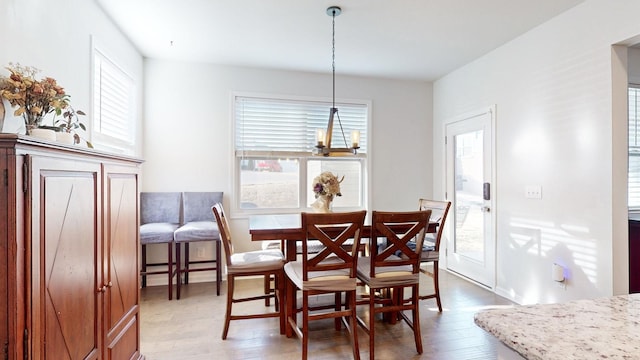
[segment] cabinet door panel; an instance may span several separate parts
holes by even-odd
[[[108,300],[105,305],[106,317],[106,325],[108,329],[107,342],[107,359],[131,358],[139,353],[138,342],[129,335],[138,333],[139,290],[138,247],[138,179],[137,168],[113,166],[105,165],[103,169],[105,189],[105,233],[106,269],[108,288],[107,296]],[[115,354],[125,357],[111,357]]]
[[[33,206],[32,237],[33,293],[33,311],[34,359],[101,359],[101,295],[103,288],[99,270],[101,255],[98,212],[99,206],[99,168],[95,164],[34,157],[32,163],[31,187]]]

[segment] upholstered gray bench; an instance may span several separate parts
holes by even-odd
[[[183,225],[174,232],[174,238],[178,278],[177,281],[177,299],[180,299],[181,293],[182,275],[184,275],[184,283],[188,284],[188,278],[189,272],[198,271],[215,271],[216,277],[216,292],[219,297],[220,293],[221,281],[222,274],[221,271],[223,262],[221,255],[221,244],[218,226],[211,210],[212,206],[218,203],[222,203],[223,197],[223,192],[182,192]],[[215,243],[215,258],[204,260],[190,260],[189,255],[189,244],[192,242],[201,242],[203,241],[211,241]],[[190,267],[191,264],[214,264],[206,267]],[[182,261],[182,244],[184,244],[184,260]]]
[[[140,192],[140,221],[141,265],[142,287],[146,286],[147,275],[160,274],[168,274],[168,299],[172,300],[173,277],[176,273],[174,266],[173,258],[174,232],[179,228],[181,221],[181,192]],[[151,244],[167,244],[167,261],[159,263],[147,263],[147,245]],[[162,267],[162,270],[149,271],[147,267]]]

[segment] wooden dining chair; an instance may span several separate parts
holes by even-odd
[[[357,276],[369,289],[368,300],[361,303],[369,305],[369,314],[368,324],[358,317],[358,323],[369,335],[370,360],[375,359],[375,320],[376,314],[389,313],[394,317],[398,317],[404,320],[414,332],[415,343],[418,354],[423,352],[419,318],[419,301],[420,251],[409,247],[409,242],[416,239],[420,247],[429,224],[431,210],[407,212],[389,212],[373,211],[370,242],[370,256],[359,259]],[[410,288],[411,298],[405,298],[404,289]],[[411,319],[403,312],[411,310],[412,315]],[[378,242],[378,238],[386,240]]]
[[[285,309],[282,300],[284,292],[284,273],[283,268],[285,260],[281,250],[259,250],[239,253],[235,252],[229,227],[222,204],[218,203],[211,207],[219,229],[220,235],[225,251],[225,258],[227,269],[227,295],[225,321],[222,336],[223,340],[227,338],[229,327],[231,320],[240,320],[275,317],[279,318],[280,333],[284,335],[285,327]],[[236,297],[234,292],[236,278],[243,277],[254,277],[256,276],[269,277],[273,276],[275,280],[276,292],[247,297]],[[235,303],[259,300],[263,301],[268,297],[276,297],[275,312],[239,315],[234,315],[231,308]]]
[[[302,261],[290,261],[285,266],[285,273],[288,279],[286,303],[288,324],[302,342],[302,359],[307,359],[309,338],[309,321],[334,318],[337,331],[344,324],[350,334],[354,359],[360,359],[358,343],[356,319],[356,276],[359,244],[366,212],[362,211],[341,213],[302,213],[302,229],[306,237],[302,242]],[[318,312],[310,305],[309,297],[323,294],[334,294],[332,308]],[[309,253],[308,240],[319,240],[324,248],[316,253]],[[302,307],[298,308],[296,302],[297,290],[302,290]],[[302,326],[298,327],[296,320],[298,312],[302,312]],[[344,243],[349,239],[353,240],[351,249],[344,249]],[[345,293],[344,305],[340,296]]]
[[[434,266],[431,272],[426,266],[421,266],[420,270],[424,274],[433,278],[433,293],[419,296],[420,300],[435,298],[439,312],[442,312],[442,307],[439,288],[439,250],[446,219],[451,205],[451,201],[439,201],[424,199],[419,199],[419,210],[432,210],[431,222],[437,222],[437,231],[434,233],[426,233],[423,242],[421,257],[421,264],[424,265],[430,263]]]

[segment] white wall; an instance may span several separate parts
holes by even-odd
[[[611,45],[622,42],[640,33],[638,18],[640,2],[628,0],[611,1],[589,0],[486,55],[434,82],[434,149],[442,148],[444,124],[458,115],[495,104],[497,109],[496,134],[497,162],[496,207],[494,211],[497,217],[497,292],[521,303],[543,303],[610,295],[628,291],[626,195],[626,133],[618,130],[626,126],[624,116],[614,115],[627,112],[612,106],[624,107],[625,101],[613,100],[613,73],[620,72],[612,58]],[[551,265],[556,261],[569,269],[566,290],[551,281]],[[542,185],[542,200],[524,199],[525,185]],[[443,154],[434,151],[434,174],[444,170]],[[434,179],[434,189],[437,193],[445,185],[437,175]]]
[[[231,92],[238,91],[305,96],[330,97],[331,74],[300,73],[148,60],[145,64],[141,55],[104,14],[94,1],[74,0],[47,1],[41,0],[0,0],[0,65],[5,66],[10,62],[33,66],[42,70],[41,75],[55,77],[71,96],[73,106],[88,113],[83,122],[91,126],[91,35],[95,36],[101,45],[126,67],[138,85],[138,113],[145,126],[137,133],[142,145],[138,152],[144,159],[142,191],[172,191],[223,190],[227,204],[231,193]],[[414,208],[418,197],[432,195],[431,153],[432,89],[430,83],[341,76],[337,73],[337,98],[371,99],[372,104],[371,156],[376,158],[371,162],[372,180],[372,208],[392,210]],[[232,222],[241,251],[260,246],[249,242],[246,220],[239,219]],[[19,131],[20,119],[9,119],[3,130],[10,132]],[[165,252],[163,248],[155,254],[162,260]],[[144,74],[149,77],[143,86]],[[400,179],[396,174],[406,174]]]
[[[143,191],[225,191],[224,203],[228,206],[231,198],[232,184],[231,99],[234,91],[331,99],[331,73],[318,74],[155,60],[145,60],[145,102]],[[385,209],[392,210],[416,208],[418,197],[432,197],[432,102],[432,88],[430,83],[414,81],[402,81],[344,76],[337,73],[336,78],[336,98],[372,100],[372,128],[369,141],[372,181],[370,209]],[[255,249],[261,245],[250,242],[247,219],[233,219],[231,225],[239,251]],[[158,256],[164,256],[164,250],[160,250]]]
[[[54,77],[70,96],[73,107],[87,112],[87,116],[81,117],[81,121],[90,129],[91,122],[91,35],[95,36],[107,49],[127,70],[139,86],[137,104],[140,118],[142,114],[142,90],[143,60],[141,55],[113,24],[94,1],[78,0],[59,0],[55,1],[35,0],[0,0],[0,60],[1,72],[5,77],[10,73],[4,68],[10,62],[28,66],[34,66],[42,71],[36,77],[45,76]],[[21,126],[20,119],[8,119],[4,127],[4,132],[17,132]],[[7,108],[7,113],[12,114],[11,108]]]

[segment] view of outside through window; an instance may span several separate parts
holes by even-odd
[[[455,216],[456,221],[455,240],[455,252],[481,262],[484,257],[483,226],[483,214],[481,208],[483,204],[482,184],[483,174],[483,135],[481,130],[455,136],[455,197],[456,201]]]
[[[244,209],[259,208],[299,208],[299,163],[297,159],[293,160],[268,159],[263,158],[241,159],[241,172],[240,181],[241,187],[240,208]]]
[[[341,187],[342,196],[334,200],[333,207],[357,207],[362,206],[363,189],[361,189],[362,179],[362,160],[358,159],[341,160],[289,159],[259,158],[240,159],[240,209],[288,209],[307,208],[315,199],[312,182],[315,177],[324,171],[331,171],[340,178],[344,177]],[[299,193],[300,186],[307,190],[305,194],[306,199],[299,199]],[[301,161],[306,161],[307,173],[301,174]]]

